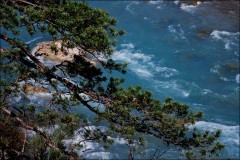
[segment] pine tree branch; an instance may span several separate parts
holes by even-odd
[[[6,115],[14,119],[19,123],[20,123],[21,127],[25,128],[26,130],[30,130],[35,132],[37,134],[42,137],[46,145],[51,148],[55,150],[55,151],[62,152],[66,155],[70,157],[71,158],[75,159],[75,157],[70,153],[65,150],[62,150],[55,145],[57,144],[55,144],[47,137],[46,133],[43,132],[39,127],[34,125],[29,122],[26,121],[28,120],[24,120],[17,116],[16,114],[4,107],[4,108],[1,109]],[[19,155],[22,153],[18,151],[19,152],[15,152]],[[24,151],[24,147],[23,145],[23,149]]]
[[[14,118],[14,119],[20,123],[22,127],[28,130],[31,130],[35,132],[41,136],[44,140],[48,146],[56,150],[57,151],[61,151],[54,143],[50,141],[51,140],[47,138],[46,134],[39,129],[39,127],[33,125],[33,124],[28,123],[24,122],[27,120],[24,120],[17,116],[16,114],[4,107],[3,109],[2,107],[2,111],[10,117]]]

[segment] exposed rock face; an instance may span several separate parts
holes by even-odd
[[[212,30],[204,29],[200,30],[198,30],[197,33],[198,36],[202,38],[207,38],[212,32]]]
[[[25,83],[27,84],[24,84],[22,88],[23,88],[23,90],[26,94],[30,94],[35,92],[42,93],[50,93],[50,91],[42,87],[37,87],[33,85],[29,84]]]
[[[50,67],[65,61],[73,61],[74,57],[74,55],[79,55],[83,56],[86,60],[94,65],[96,65],[96,60],[94,61],[91,54],[86,53],[82,50],[79,48],[68,48],[64,46],[62,46],[62,41],[43,41],[45,42],[38,43],[34,49],[32,50],[32,54],[37,57],[39,57],[39,60],[47,66]],[[34,85],[34,83],[30,84],[26,82],[27,83],[23,82],[25,83],[21,86],[22,90],[25,94],[30,95],[36,93],[44,93],[49,94],[50,92],[49,90],[44,88],[40,86]]]
[[[184,1],[180,4],[182,5],[186,5],[186,6],[190,5],[194,6],[198,6],[203,2],[199,1]]]
[[[62,46],[60,42],[60,41],[55,42],[53,41],[46,41],[38,44],[33,50],[36,51],[35,54],[37,56],[42,56],[47,59],[49,59],[55,61],[62,62],[68,60],[66,61],[70,61],[73,60],[73,56],[76,55],[81,55],[83,54],[79,49],[75,48],[71,49],[67,49],[63,47]]]
[[[64,61],[71,61],[74,59],[74,55],[83,55],[87,61],[92,62],[90,63],[94,64],[96,63],[92,60],[90,55],[86,55],[80,48],[67,48],[63,46],[62,47],[61,41],[46,41],[38,44],[37,45],[32,51],[32,53],[36,56],[37,56],[43,57],[43,60],[49,60],[51,61],[60,63]]]

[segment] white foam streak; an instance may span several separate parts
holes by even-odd
[[[224,36],[239,36],[239,32],[233,33],[234,32],[221,31],[215,30],[209,35],[212,36],[214,38],[219,40],[224,38]]]
[[[143,68],[138,68],[134,71],[139,75],[140,75],[144,77],[152,77],[153,76],[147,69]]]
[[[153,81],[156,87],[156,90],[162,94],[163,93],[167,96],[172,95],[184,98],[188,97],[190,95],[190,91],[187,90],[182,88],[179,84],[180,82],[176,80],[168,81],[170,80],[166,81],[162,81],[156,80],[157,81]]]
[[[134,9],[131,8],[131,6],[135,4],[139,4],[139,2],[138,1],[134,1],[132,2],[126,6],[126,11],[131,12],[129,13],[135,14]]]
[[[25,43],[28,44],[29,44],[37,40],[42,38],[43,37],[38,37],[34,39],[27,42]]]
[[[125,47],[129,49],[133,49],[134,47],[135,46],[131,43],[127,44],[121,44],[121,47]]]
[[[140,77],[148,78],[150,77],[154,77],[155,74],[160,74],[161,77],[168,78],[173,76],[177,74],[178,73],[176,69],[169,68],[160,66],[157,64],[155,64],[153,60],[154,56],[152,55],[148,55],[144,54],[139,51],[135,51],[134,49],[134,45],[131,43],[127,44],[123,44],[121,45],[122,49],[118,51],[115,52],[112,57],[115,60],[124,62],[128,63],[129,67],[129,69],[139,76]]]

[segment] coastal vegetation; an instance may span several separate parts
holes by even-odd
[[[188,106],[169,98],[162,101],[153,98],[151,92],[143,90],[140,86],[130,87],[122,87],[124,79],[112,77],[114,73],[125,74],[127,65],[114,61],[111,57],[114,48],[117,44],[117,37],[123,35],[124,31],[116,29],[116,19],[109,16],[106,11],[91,7],[85,2],[78,2],[67,0],[0,0],[1,53],[0,110],[0,159],[82,159],[81,153],[86,152],[83,146],[85,141],[94,141],[103,145],[106,150],[110,148],[114,141],[111,137],[123,138],[129,148],[128,159],[134,159],[136,154],[144,154],[144,149],[147,141],[146,136],[153,136],[166,146],[174,147],[179,153],[178,158],[194,159],[219,158],[219,151],[225,147],[218,141],[221,131],[212,132],[199,130],[193,126],[195,122],[203,117],[203,112],[191,112]],[[51,37],[51,41],[40,47],[35,48],[35,52],[31,52],[31,47],[20,37],[25,31],[33,37],[40,33],[47,37]],[[77,132],[81,132],[83,138],[78,141],[71,141]],[[37,96],[39,103],[31,103],[30,99],[38,94],[46,96]],[[151,159],[160,158],[165,153],[160,148],[160,156],[152,155]],[[53,62],[50,66],[39,57],[45,58]],[[198,34],[204,35],[208,34],[205,30]],[[91,114],[93,118],[89,119],[85,114]],[[104,125],[105,129],[99,127]]]

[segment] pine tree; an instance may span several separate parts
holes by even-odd
[[[124,31],[115,28],[116,20],[103,10],[90,7],[86,2],[78,2],[67,0],[0,0],[0,24],[1,30],[0,37],[2,45],[0,66],[1,70],[0,92],[1,96],[0,103],[0,153],[1,159],[17,158],[28,159],[82,159],[75,151],[82,148],[80,141],[77,145],[65,142],[73,137],[76,130],[80,128],[84,129],[84,140],[91,140],[103,144],[107,149],[114,141],[108,137],[116,135],[126,140],[129,145],[129,158],[133,160],[135,152],[141,152],[141,148],[145,146],[145,136],[150,135],[155,137],[166,145],[176,147],[183,156],[188,159],[216,157],[224,147],[217,139],[222,131],[211,132],[207,131],[201,133],[198,129],[189,127],[203,116],[203,112],[190,112],[188,106],[169,98],[163,101],[152,98],[151,92],[143,90],[140,86],[126,88],[121,86],[125,79],[111,77],[113,72],[126,73],[126,64],[118,63],[111,59],[113,48],[117,43],[117,37],[123,35]],[[82,54],[74,55],[73,61],[64,61],[59,64],[49,67],[32,54],[29,45],[20,38],[24,29],[31,37],[40,32],[43,36],[51,37],[52,41],[61,43],[61,49],[66,55],[70,54],[69,49],[78,48]],[[32,104],[26,100],[21,103],[11,103],[14,97],[20,96],[26,99],[26,87],[28,81],[35,82],[30,85],[37,85],[46,90],[52,95],[49,104]],[[84,116],[82,110],[87,110],[95,115],[92,122]],[[107,129],[103,131],[97,127],[91,130],[87,129],[93,124],[96,126],[104,124]],[[53,44],[50,48],[58,55],[59,49]],[[89,62],[89,56],[95,60],[97,64]],[[19,85],[24,82],[24,86]]]

